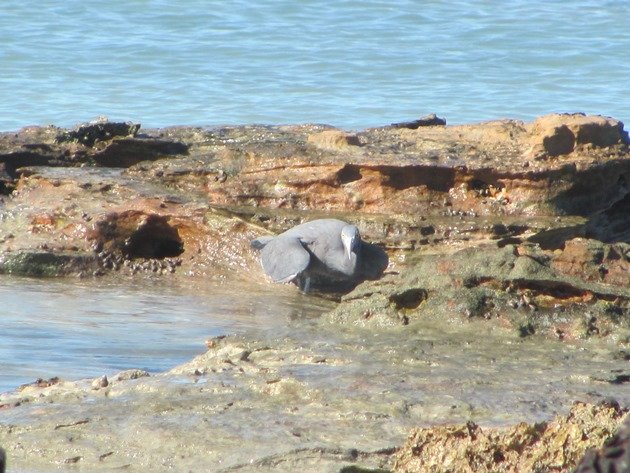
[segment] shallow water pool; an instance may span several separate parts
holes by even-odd
[[[280,331],[294,320],[313,317],[330,307],[330,303],[301,295],[292,287],[253,285],[249,283],[214,281],[190,281],[173,278],[130,280],[79,280],[75,279],[49,280],[28,279],[3,276],[0,280],[0,393],[40,378],[60,377],[66,379],[93,377],[133,368],[155,372],[164,371],[205,351],[204,341],[213,336],[250,331]]]

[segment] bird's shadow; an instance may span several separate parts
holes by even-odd
[[[352,278],[335,278],[329,273],[325,275],[318,275],[307,272],[309,282],[305,276],[301,275],[295,278],[293,282],[305,294],[317,296],[332,300],[339,300],[343,295],[347,294],[356,288],[361,283],[368,280],[377,280],[383,275],[389,264],[389,257],[383,248],[377,245],[365,242],[362,242],[356,272]]]

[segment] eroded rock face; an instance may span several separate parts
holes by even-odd
[[[554,254],[551,265],[555,269],[562,273],[578,278],[590,281],[598,281],[608,284],[621,287],[630,287],[630,245],[626,243],[605,244],[597,240],[578,238],[566,241],[564,248]]]
[[[223,411],[268,412],[287,420],[286,399],[314,418],[309,449],[298,451],[308,436],[300,430],[288,434],[278,426],[273,442],[254,441],[251,448],[260,448],[257,467],[280,459],[303,471],[322,471],[322,465],[339,467],[366,458],[374,468],[390,465],[382,435],[370,434],[370,450],[352,452],[353,439],[394,419],[385,432],[403,428],[396,419],[417,415],[419,425],[430,414],[442,419],[454,412],[441,399],[451,395],[445,391],[431,401],[420,399],[412,406],[407,399],[427,388],[425,381],[414,378],[434,349],[424,339],[414,339],[436,321],[456,327],[484,324],[514,340],[533,335],[568,341],[603,338],[618,349],[619,360],[626,360],[630,326],[629,258],[630,232],[630,153],[623,125],[614,119],[573,114],[545,116],[531,123],[509,120],[449,127],[434,121],[370,129],[352,133],[321,125],[140,129],[134,124],[91,123],[73,130],[34,127],[0,135],[0,272],[38,276],[236,278],[264,281],[264,273],[248,243],[256,237],[278,233],[315,218],[337,218],[356,224],[365,240],[386,249],[391,264],[382,279],[360,284],[318,322],[322,330],[366,329],[392,341],[386,348],[372,353],[369,361],[402,351],[366,381],[354,378],[351,369],[338,372],[349,376],[346,395],[331,405],[322,396],[328,386],[313,388],[296,376],[271,376],[293,365],[329,373],[339,360],[314,350],[308,357],[300,343],[279,355],[261,344],[218,344],[176,376],[217,376],[200,399],[195,386],[184,388],[141,379],[137,388],[122,388],[126,378],[100,377],[81,388],[60,383],[43,388],[56,392],[51,410],[66,402],[73,411],[83,399],[101,396],[113,416],[102,420],[94,409],[87,424],[57,419],[30,431],[28,427],[0,429],[13,453],[28,439],[31,451],[41,452],[41,439],[65,428],[95,441],[89,448],[56,436],[39,464],[48,465],[81,457],[81,464],[124,467],[135,457],[155,469],[167,464],[199,467],[198,449],[217,439],[189,427],[208,414],[208,394],[215,395],[210,420]],[[124,401],[114,409],[104,393],[115,394],[119,388],[133,398],[136,423],[182,394],[195,403],[197,418],[179,410],[152,447],[134,444],[130,456],[109,453],[92,435],[97,431],[125,446],[127,432],[119,432],[119,419],[132,424]],[[500,436],[470,425],[423,432],[425,439],[441,437],[429,448],[472,448],[486,453],[464,456],[480,468],[492,468],[517,454],[513,447],[491,447]],[[566,421],[518,428],[504,438],[522,442],[523,462],[577,461],[578,449],[560,454],[558,449],[534,453],[542,437],[555,446],[558,438],[576,438],[572,422],[591,433],[593,425],[581,421],[585,406]],[[345,432],[343,451],[318,447],[329,435],[320,428],[328,419],[337,420],[336,433]],[[622,369],[587,381],[617,386],[628,382],[628,373]],[[231,464],[248,471],[239,459],[242,437],[230,437]],[[345,351],[343,364],[353,366],[366,348],[359,344]],[[360,399],[352,426],[338,413],[356,409],[345,401],[356,394]],[[189,460],[178,461],[179,437],[190,439]],[[244,403],[230,383],[243,383],[254,394]],[[482,416],[492,408],[463,403],[463,412]],[[170,453],[159,460],[151,449],[161,442]],[[367,389],[386,373],[389,377],[377,393]],[[380,399],[384,392],[389,397],[375,407],[362,399]],[[409,373],[406,390],[396,377],[402,372]],[[288,440],[298,450],[277,452]],[[411,448],[408,459],[411,466],[420,452]],[[244,417],[236,415],[232,423],[241,429]],[[39,390],[27,402],[41,402]],[[6,409],[21,407],[21,397]],[[449,364],[447,355],[435,362]]]
[[[387,325],[412,322],[426,308],[442,313],[455,300],[455,312],[483,316],[500,312],[499,319],[513,320],[512,313],[528,306],[536,315],[554,305],[572,311],[598,304],[614,304],[614,312],[626,310],[628,222],[630,163],[626,134],[621,123],[606,117],[574,115],[547,115],[530,124],[507,120],[460,126],[382,127],[352,134],[324,126],[173,128],[139,133],[138,125],[97,122],[67,132],[53,127],[24,129],[16,135],[0,135],[0,161],[5,167],[5,190],[16,189],[4,198],[0,266],[4,272],[24,272],[22,262],[33,262],[32,274],[102,274],[112,270],[207,274],[210,267],[236,274],[264,277],[246,241],[267,232],[279,233],[308,219],[334,217],[356,223],[366,240],[390,250],[394,272],[400,265],[405,296],[388,293],[387,279],[375,285],[371,297],[350,295],[331,319],[344,320],[339,314],[363,303],[367,319]],[[496,248],[533,241],[532,260],[552,276],[553,286],[542,291],[536,267],[519,279],[501,275],[502,267],[490,275],[476,269],[467,270],[472,276],[452,275],[443,288],[433,287],[419,275],[414,283],[404,280],[433,258],[422,253],[443,254],[436,265],[460,267],[459,260],[470,262],[477,252],[496,253]],[[46,264],[56,258],[27,256],[60,252],[58,271]],[[521,313],[515,326],[535,327]],[[427,294],[413,308],[410,294]],[[472,249],[450,256],[455,249]],[[391,278],[400,287],[401,276]],[[26,164],[58,166],[44,168]],[[589,237],[589,245],[578,243]]]
[[[630,471],[630,416],[626,416],[625,421],[614,436],[606,441],[600,449],[592,449],[588,450],[575,471],[576,473],[615,472]]]
[[[508,245],[503,248],[488,246],[469,249],[446,255],[423,255],[396,275],[385,276],[381,281],[365,283],[344,297],[336,308],[323,317],[328,322],[368,327],[403,326],[409,325],[411,329],[422,324],[425,318],[464,320],[482,319],[491,320],[521,336],[528,336],[536,333],[562,339],[572,339],[615,333],[618,327],[628,330],[630,319],[630,292],[624,279],[617,286],[598,268],[605,262],[587,252],[580,253],[581,260],[571,260],[571,246],[561,253],[544,252],[534,245]],[[575,276],[577,272],[587,275],[583,278]],[[619,274],[615,268],[610,274]]]
[[[348,145],[347,134],[334,130],[312,133],[306,139],[298,133],[293,134],[290,143],[278,140],[278,130],[267,130],[265,151],[250,144],[232,146],[241,152],[240,166],[227,181],[209,181],[207,191],[214,202],[230,205],[245,205],[297,209],[355,210],[363,212],[422,213],[426,215],[440,215],[452,210],[479,214],[524,215],[591,212],[605,208],[618,200],[625,188],[630,168],[623,156],[627,151],[627,137],[620,122],[610,119],[577,115],[555,115],[542,118],[530,125],[514,121],[489,122],[484,124],[449,127],[434,126],[415,129],[380,128],[362,131],[356,135],[360,147]],[[555,138],[556,128],[565,130],[566,142]],[[318,141],[333,152],[322,154]]]
[[[613,146],[621,144],[628,144],[628,134],[623,127],[623,123],[608,117],[596,116],[587,116],[583,114],[552,114],[537,119],[530,126],[530,140],[535,152],[548,157],[555,157],[569,154],[583,147],[587,153],[589,149]]]
[[[458,425],[414,430],[397,456],[393,471],[402,473],[455,471],[463,473],[508,472],[568,472],[573,470],[588,448],[598,447],[612,436],[622,423],[627,411],[616,406],[600,405],[596,406],[576,403],[566,417],[557,417],[551,421],[533,425],[521,424],[509,429],[484,429],[473,423]]]

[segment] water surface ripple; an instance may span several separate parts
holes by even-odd
[[[251,285],[228,284],[216,281],[187,284],[169,278],[113,281],[95,280],[39,280],[2,276],[0,280],[0,393],[14,389],[19,385],[40,378],[60,377],[67,380],[93,377],[133,368],[143,369],[153,373],[167,370],[205,351],[204,341],[213,336],[226,334],[267,332],[277,334],[290,329],[291,321],[308,319],[321,313],[330,303],[307,297],[283,287],[278,292]]]
[[[505,117],[527,119],[546,113],[582,111],[630,120],[627,86],[630,75],[630,2],[582,0],[572,2],[519,0],[498,3],[491,1],[326,1],[318,0],[273,2],[197,0],[175,3],[162,0],[93,2],[40,0],[36,7],[27,1],[5,0],[0,20],[0,130],[13,130],[29,124],[54,124],[67,127],[105,114],[112,119],[135,120],[146,126],[323,122],[350,129],[381,125],[435,112],[453,124]]]

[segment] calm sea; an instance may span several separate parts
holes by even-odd
[[[110,0],[103,2],[80,0],[3,0],[0,10],[0,130],[13,130],[29,124],[54,124],[66,127],[104,115],[116,120],[134,120],[148,127],[182,124],[206,125],[256,123],[276,124],[315,122],[356,129],[415,118],[434,111],[452,124],[507,117],[527,119],[550,112],[584,111],[630,121],[630,2],[597,0],[416,1],[240,0]]]
[[[104,115],[113,120],[134,120],[146,127],[259,123],[276,124],[315,122],[355,129],[412,119],[434,112],[455,124],[507,117],[527,120],[548,112],[583,111],[630,121],[630,1],[577,0],[572,2],[540,0],[473,1],[227,0],[109,0],[105,2],[86,0],[3,0],[0,6],[0,131],[14,130],[30,124],[69,126]],[[275,288],[243,301],[242,294],[211,287],[192,293],[180,287],[124,284],[101,287],[99,283],[54,282],[0,278],[0,392],[40,376],[95,376],[115,370],[140,366],[155,371],[166,369],[202,350],[204,337],[250,326],[263,327],[278,319],[281,326],[301,305],[278,297]]]

